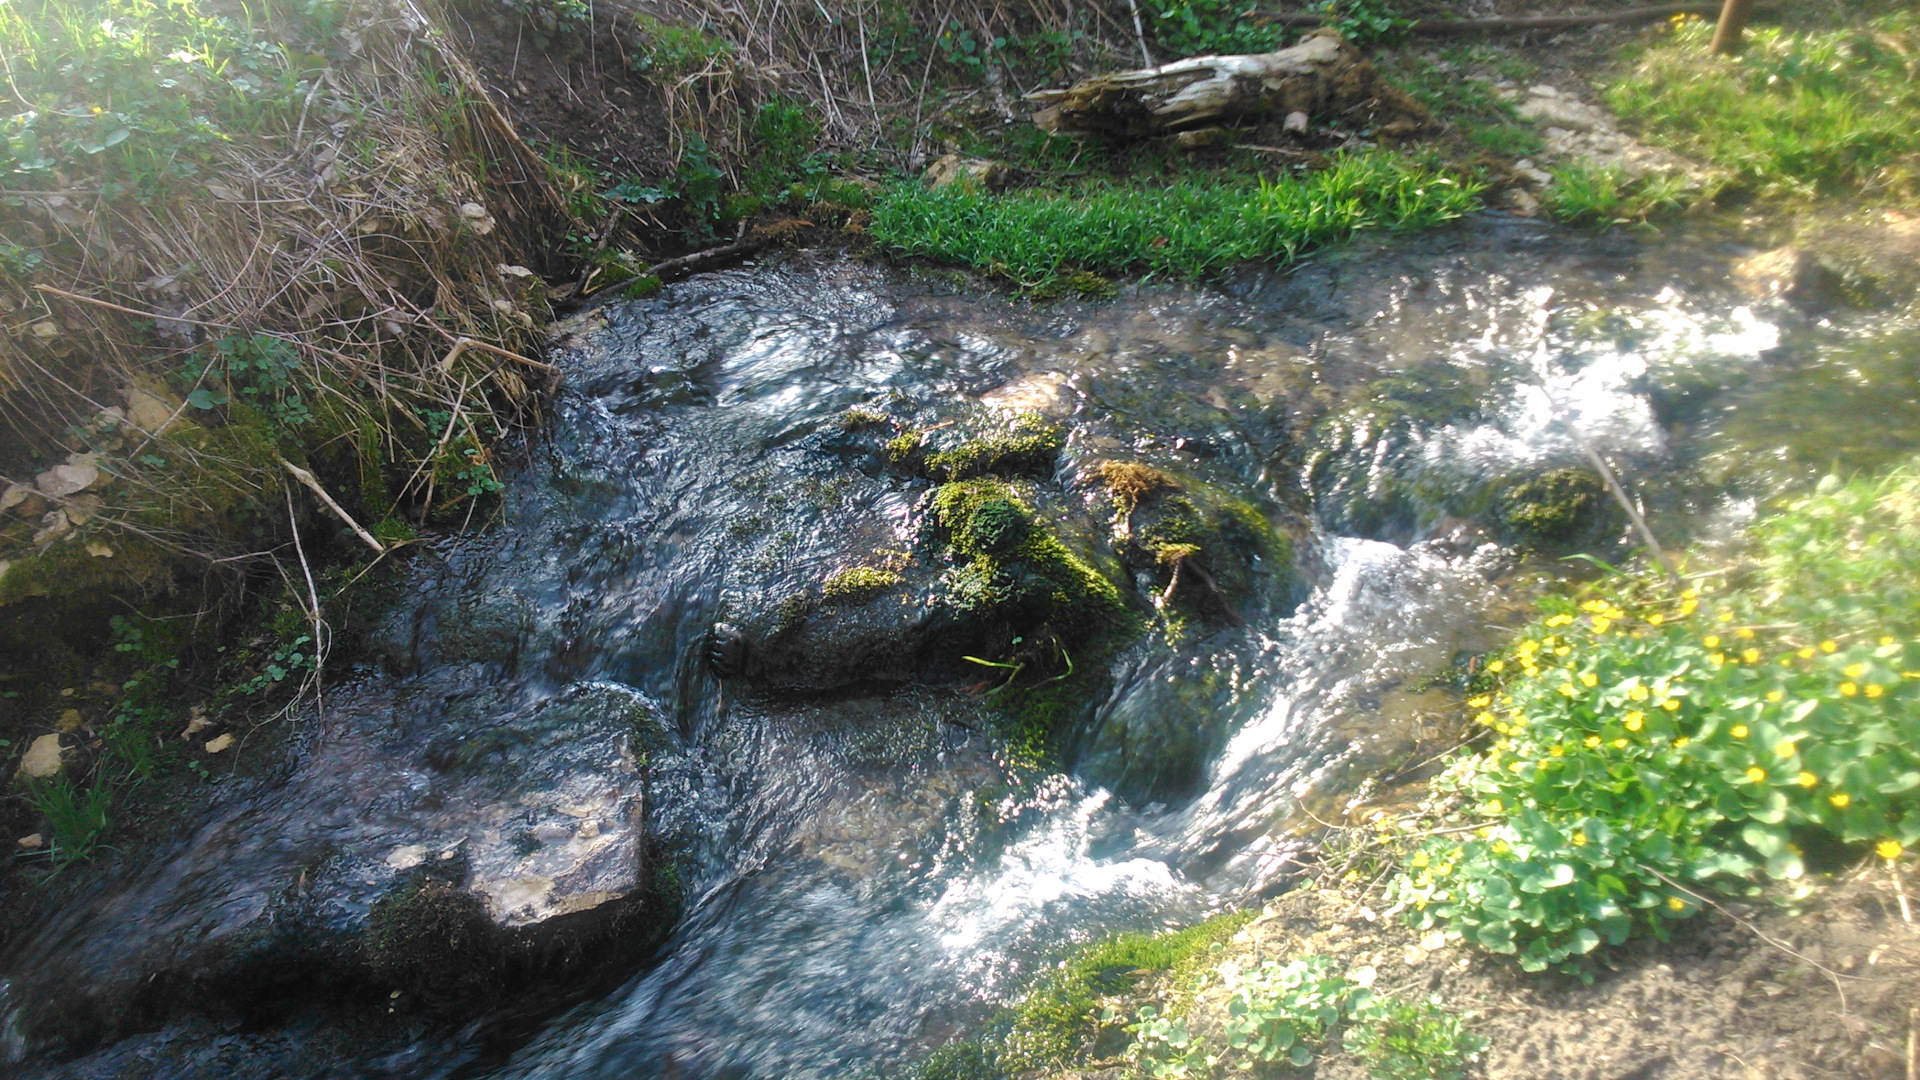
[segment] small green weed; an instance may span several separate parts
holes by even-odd
[[[1810,196],[1824,189],[1866,188],[1910,193],[1920,182],[1915,154],[1920,151],[1920,16],[1905,11],[1847,29],[1798,32],[1778,27],[1756,27],[1739,57],[1717,58],[1706,54],[1712,25],[1700,19],[1677,20],[1670,38],[1647,51],[1632,72],[1609,88],[1605,100],[1622,115],[1640,122],[1646,138],[1727,169],[1763,192]]]
[[[89,858],[97,845],[110,831],[112,794],[106,785],[97,782],[82,789],[63,776],[46,782],[30,784],[26,792],[34,810],[47,821],[50,833],[49,850],[56,864],[62,865]]]
[[[1395,6],[1386,0],[1322,0],[1319,6],[1325,16],[1326,24],[1338,29],[1345,38],[1356,45],[1363,46],[1397,40],[1404,35],[1413,22],[1399,15]]]
[[[1302,178],[1198,180],[1155,186],[1144,184],[1096,184],[1069,194],[1026,192],[994,195],[952,188],[933,191],[911,182],[894,186],[877,200],[869,230],[877,242],[897,255],[968,265],[1033,291],[1077,271],[1150,274],[1187,278],[1210,276],[1248,260],[1291,261],[1310,248],[1343,239],[1362,229],[1420,229],[1454,219],[1477,207],[1478,184],[1386,152],[1344,155],[1331,168]]]
[[[1282,40],[1278,30],[1257,18],[1259,5],[1249,0],[1142,0],[1140,7],[1149,17],[1148,26],[1156,44],[1168,59],[1205,55],[1265,52],[1277,48]]]
[[[1129,1054],[1154,1080],[1179,1080],[1210,1076],[1223,1066],[1239,1070],[1269,1070],[1276,1065],[1306,1068],[1342,1034],[1341,1048],[1365,1060],[1374,1076],[1387,1080],[1457,1080],[1485,1047],[1485,1041],[1469,1031],[1461,1018],[1440,1008],[1437,1001],[1409,1002],[1373,993],[1374,970],[1366,966],[1343,972],[1329,957],[1307,956],[1285,962],[1269,959],[1250,969],[1228,960],[1213,971],[1229,994],[1220,1043],[1195,1034],[1184,1019],[1148,1006],[1139,1010]]]
[[[728,42],[705,29],[668,22],[651,15],[642,14],[635,17],[637,35],[631,43],[629,65],[634,70],[664,81],[676,81],[730,60],[734,50]]]
[[[1380,1080],[1460,1080],[1487,1047],[1487,1040],[1469,1031],[1463,1018],[1443,1008],[1437,995],[1422,1002],[1380,997],[1361,1023],[1350,1026],[1344,1035],[1344,1049],[1366,1062],[1372,1075]]]

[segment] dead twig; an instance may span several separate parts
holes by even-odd
[[[1842,1016],[1847,1015],[1848,1005],[1841,979],[1856,977],[1844,975],[1808,957],[1762,931],[1758,926],[1707,897],[1680,884],[1665,874],[1641,863],[1640,868],[1701,905],[1715,910],[1749,931],[1766,944],[1795,959],[1810,966],[1824,974],[1832,981],[1839,996]]]
[[[385,555],[387,549],[374,535],[362,527],[319,483],[309,471],[294,464],[284,458],[277,458],[278,462],[298,481],[310,490],[344,523],[377,554]]]

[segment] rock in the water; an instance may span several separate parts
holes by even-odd
[[[125,870],[120,880],[57,914],[43,932],[11,941],[0,964],[15,980],[9,1000],[24,1003],[12,1020],[31,1051],[72,1052],[172,1015],[193,1011],[243,1022],[304,1009],[335,994],[378,996],[400,989],[402,1006],[452,1014],[486,1006],[492,995],[543,980],[569,980],[637,959],[673,919],[672,900],[658,891],[648,853],[646,778],[640,756],[665,747],[671,729],[648,702],[628,692],[586,685],[531,704],[494,690],[478,667],[458,667],[418,680],[376,680],[329,693],[329,714],[349,718],[315,742],[279,787],[231,798],[196,835]]]
[[[1007,167],[999,162],[985,159],[965,158],[957,154],[948,154],[938,159],[927,168],[924,178],[929,187],[937,189],[953,186],[967,187],[997,192],[1006,186],[1010,178]]]
[[[1832,305],[1840,288],[1840,279],[1807,250],[1789,246],[1762,253],[1734,264],[1731,273],[1733,282],[1742,292],[1756,299],[1782,299],[1806,307],[1822,307]]]
[[[1428,119],[1424,107],[1380,79],[1372,65],[1334,29],[1321,29],[1290,48],[1259,54],[1195,57],[1156,67],[1096,76],[1064,89],[1039,91],[1027,96],[1042,106],[1033,122],[1052,133],[1095,133],[1138,138],[1220,127],[1268,117],[1365,112],[1380,126],[1405,119],[1409,130]]]

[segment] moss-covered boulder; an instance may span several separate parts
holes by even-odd
[[[1512,480],[1498,487],[1490,512],[1503,540],[1526,549],[1559,550],[1604,543],[1618,535],[1624,524],[1623,514],[1597,475],[1585,469],[1566,468]]]
[[[1293,594],[1294,541],[1257,506],[1218,487],[1137,462],[1104,461],[1091,474],[1113,499],[1115,544],[1124,563],[1163,610],[1169,608],[1213,622],[1241,624],[1241,609],[1277,593],[1282,598]]]
[[[1096,568],[1094,552],[1075,549],[1062,529],[1043,520],[1028,495],[1004,478],[976,477],[930,488],[919,504],[918,540],[911,553],[875,554],[874,561],[893,558],[898,568],[863,564],[828,574],[813,590],[765,600],[759,608],[715,628],[708,647],[709,665],[719,677],[743,679],[761,691],[782,694],[815,694],[860,685],[891,685],[917,679],[980,675],[982,662],[1009,671],[1071,665],[1070,650],[1094,636],[1125,626],[1127,608],[1115,583]]]

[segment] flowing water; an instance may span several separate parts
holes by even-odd
[[[426,771],[397,767],[473,709],[511,726],[568,701],[617,701],[652,718],[648,830],[677,851],[687,910],[658,956],[622,985],[501,1039],[468,1030],[333,1073],[392,1076],[800,1078],[891,1072],[974,1025],[1074,944],[1114,930],[1182,925],[1285,885],[1299,855],[1302,799],[1326,812],[1406,756],[1454,700],[1443,676],[1499,642],[1552,562],[1522,560],[1487,525],[1501,482],[1583,462],[1581,439],[1619,468],[1669,544],[1728,536],[1766,496],[1834,469],[1878,467],[1920,447],[1920,333],[1890,318],[1821,320],[1740,300],[1724,286],[1729,253],[1709,235],[1664,242],[1567,236],[1528,222],[1492,218],[1448,233],[1353,248],[1284,272],[1249,273],[1220,289],[1142,285],[1103,301],[1029,306],[924,276],[807,258],[713,275],[576,317],[554,351],[568,378],[496,524],[419,559],[381,646],[400,658],[332,696],[328,732],[287,786],[242,800],[179,858],[250,867],[228,898],[292,873],[275,852],[310,834],[351,844],[355,819],[433,785]],[[1087,461],[1116,455],[1157,462],[1306,523],[1297,585],[1264,593],[1245,621],[1169,643],[1153,634],[1113,658],[1109,692],[1075,733],[1062,775],[1008,762],[989,734],[991,701],[950,684],[852,690],[796,701],[760,699],[713,678],[701,657],[709,626],[909,539],[921,484],[852,467],[832,451],[836,417],[863,403],[931,418],[987,409],[1042,411],[1070,429],[1056,499],[1102,514],[1080,477]],[[139,1057],[196,1076],[207,1055],[149,1036],[88,1059],[102,1077]],[[1168,781],[1151,763],[1172,729],[1201,731],[1197,775]],[[506,622],[510,643],[476,657],[460,634]],[[379,850],[350,872],[384,888]]]

